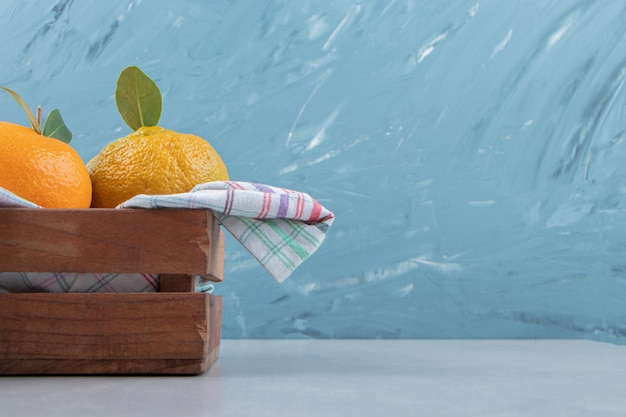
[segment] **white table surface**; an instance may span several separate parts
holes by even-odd
[[[205,374],[189,377],[102,377],[0,377],[0,416],[92,417],[97,416],[363,416],[568,416],[626,416],[626,347],[590,341],[482,341],[420,340],[416,341],[346,340],[342,341],[302,340],[224,340],[221,345],[219,361]]]

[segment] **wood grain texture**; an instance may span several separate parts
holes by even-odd
[[[209,237],[208,258],[207,262],[208,268],[208,274],[202,274],[205,279],[217,282],[223,281],[224,271],[224,267],[225,237],[217,221],[210,211],[208,212],[207,223],[212,226],[208,229]]]
[[[88,272],[157,273],[163,277],[163,292],[115,294],[100,293],[80,294],[0,294],[0,374],[198,374],[204,372],[218,359],[221,333],[222,298],[204,293],[194,293],[194,274],[218,281],[222,280],[224,265],[224,236],[211,212],[203,210],[120,210],[104,209],[70,210],[3,208],[0,212],[0,271],[17,272]]]
[[[160,274],[159,279],[159,292],[195,292],[195,278],[193,275],[179,274]]]
[[[0,213],[0,272],[91,272],[201,274],[219,282],[223,276],[223,234],[210,211],[175,209],[147,210],[143,209],[94,209],[72,210],[11,208],[1,208]]]
[[[218,357],[221,329],[222,297],[201,293],[141,293],[134,294],[0,294],[0,374],[198,374],[207,370]]]

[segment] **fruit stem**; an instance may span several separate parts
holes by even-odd
[[[42,107],[39,105],[37,108],[36,115],[36,119],[39,126],[42,126]]]
[[[32,112],[24,101],[17,93],[10,89],[2,86],[0,88],[10,94],[12,97],[24,111],[32,127],[38,134],[42,134],[41,125],[33,114]]]

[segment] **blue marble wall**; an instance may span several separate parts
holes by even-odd
[[[86,161],[105,144],[129,132],[116,111],[113,95],[116,78],[124,67],[136,64],[157,81],[165,97],[161,126],[200,135],[212,142],[228,165],[232,179],[262,182],[308,192],[337,214],[337,219],[324,246],[283,284],[276,284],[235,241],[228,240],[226,280],[216,288],[225,301],[223,337],[230,338],[587,338],[623,343],[626,339],[626,40],[626,5],[622,0],[500,1],[494,0],[404,1],[211,1],[189,0],[41,1],[5,0],[0,5],[0,84],[17,90],[32,106],[59,107],[75,136],[73,143]],[[27,123],[7,94],[0,98],[0,119]]]

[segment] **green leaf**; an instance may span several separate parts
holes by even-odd
[[[41,134],[41,129],[40,124],[28,106],[21,97],[17,93],[10,89],[5,87],[0,86],[0,88],[10,94],[15,101],[21,106],[25,113],[30,123],[32,128],[39,134]]]
[[[52,137],[60,140],[64,142],[69,144],[72,138],[72,134],[66,125],[62,118],[60,113],[58,109],[53,109],[49,114],[46,119],[43,129],[43,135],[48,137]]]
[[[124,121],[133,131],[143,126],[156,126],[160,118],[162,103],[162,97],[159,89],[155,82],[151,79],[136,66],[132,66],[124,69],[121,73],[117,81],[116,92],[116,102],[118,110]]]

